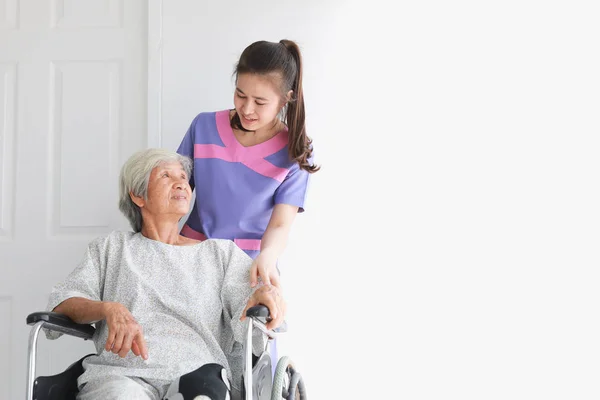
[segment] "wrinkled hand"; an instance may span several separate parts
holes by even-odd
[[[258,288],[252,295],[249,300],[245,309],[244,310],[240,319],[243,321],[246,317],[247,310],[252,307],[260,304],[266,306],[269,310],[271,321],[267,322],[266,327],[268,329],[274,329],[280,326],[284,321],[286,310],[286,304],[282,296],[279,288],[273,285],[269,286],[263,285]]]
[[[142,356],[143,360],[148,360],[148,353],[142,327],[138,323],[126,307],[119,303],[107,303],[106,320],[108,328],[108,338],[105,346],[105,350],[118,354],[122,359],[126,356],[130,350],[137,356]]]
[[[266,286],[273,285],[281,289],[279,272],[277,270],[277,258],[266,252],[261,252],[252,263],[250,271],[250,281],[251,287],[255,287],[258,283],[258,277]]]

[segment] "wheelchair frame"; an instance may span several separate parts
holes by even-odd
[[[38,312],[30,314],[27,318],[27,324],[33,326],[30,332],[28,346],[27,379],[27,400],[33,400],[36,367],[37,347],[37,339],[42,328],[87,340],[92,339],[96,329],[90,324],[79,324],[62,314],[51,312]],[[265,324],[269,317],[269,312],[267,307],[260,305],[248,309],[246,314],[248,318],[246,339],[244,344],[245,352],[245,366],[243,376],[243,396],[247,400],[252,400],[254,394],[259,394],[258,388],[253,385],[253,356],[252,347],[253,328],[257,328],[268,338],[266,347],[268,348],[269,342],[285,332],[285,326],[276,330],[268,330]],[[298,390],[300,396],[298,400],[306,400],[306,390],[302,378],[298,372],[294,370],[293,366],[287,357],[282,357],[277,364],[275,377],[270,379],[271,390],[276,382],[278,387],[282,386],[287,374],[288,381],[287,386],[293,383],[293,388]],[[281,392],[284,399],[295,400],[296,391],[291,392],[289,387]],[[269,398],[275,398],[272,391]],[[259,395],[256,397],[265,398]],[[271,371],[268,376],[271,377]]]

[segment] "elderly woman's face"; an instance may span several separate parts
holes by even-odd
[[[181,164],[177,162],[161,164],[153,169],[149,178],[147,200],[144,205],[145,210],[153,214],[174,214],[180,217],[185,215],[189,210],[191,198],[191,189],[188,183],[188,177]]]

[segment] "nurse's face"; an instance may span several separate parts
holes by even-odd
[[[273,74],[263,75],[248,73],[238,74],[234,99],[234,103],[236,111],[239,116],[241,124],[246,130],[253,131],[259,131],[264,128],[270,129],[279,112],[285,104],[286,99],[282,98],[278,85],[281,81],[281,77],[279,73]]]

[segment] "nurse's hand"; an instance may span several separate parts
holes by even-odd
[[[258,283],[259,277],[264,285],[273,285],[280,289],[281,289],[279,272],[277,270],[277,258],[267,251],[261,251],[252,264],[250,272],[250,279],[251,287],[255,287]]]

